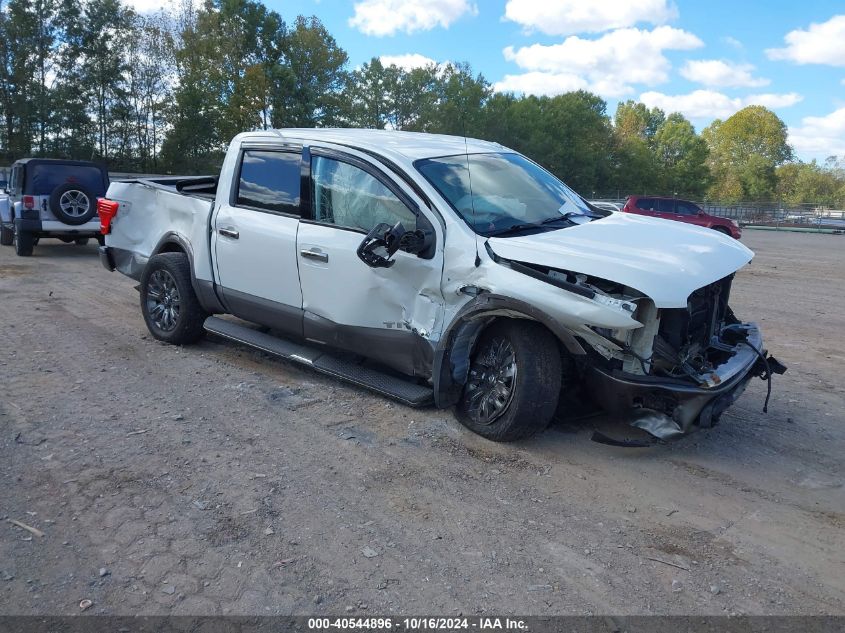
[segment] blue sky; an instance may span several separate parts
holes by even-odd
[[[386,56],[402,65],[431,61],[468,61],[500,90],[549,95],[583,87],[605,97],[611,114],[620,99],[633,98],[669,111],[681,111],[700,129],[717,117],[725,118],[747,104],[758,103],[771,108],[789,125],[791,141],[801,159],[824,158],[830,154],[845,156],[845,2],[829,0],[755,0],[437,0],[265,0],[289,22],[296,14],[317,15],[349,54],[353,68],[374,57]]]

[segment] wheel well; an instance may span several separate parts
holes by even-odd
[[[165,253],[180,253],[187,254],[185,248],[179,243],[174,241],[170,241],[162,245],[156,252],[156,254]]]
[[[521,320],[535,322],[551,333],[558,342],[558,346],[562,355],[567,349],[564,341],[553,331],[541,322],[526,315],[521,315],[517,313],[510,314],[491,314],[481,315],[461,326],[459,330],[455,332],[449,352],[449,364],[453,367],[452,378],[457,384],[464,384],[469,368],[471,358],[479,340],[485,331],[494,325],[506,321],[516,321]]]

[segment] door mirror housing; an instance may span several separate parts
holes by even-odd
[[[397,222],[394,226],[384,223],[380,223],[373,227],[360,244],[356,252],[358,256],[364,263],[373,268],[390,267],[396,262],[391,259],[399,249],[412,254],[419,255],[430,248],[432,237],[429,233],[418,229],[410,231],[406,230],[401,222]]]

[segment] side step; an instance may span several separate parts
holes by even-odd
[[[369,389],[413,407],[427,406],[433,402],[433,390],[429,387],[422,385],[346,360],[331,355],[323,349],[289,341],[222,318],[211,316],[204,323],[204,330],[214,334],[312,368],[317,371],[336,377],[356,385]]]

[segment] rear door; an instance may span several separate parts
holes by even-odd
[[[212,249],[215,255],[215,271],[227,308],[236,316],[297,335],[302,333],[302,304],[296,250],[296,237],[300,219],[300,177],[302,156],[300,147],[245,147],[241,149],[228,199],[221,201],[213,219]]]
[[[428,209],[420,210],[410,193],[377,167],[362,157],[334,151],[312,148],[308,214],[300,225],[297,242],[304,314],[304,334],[309,340],[344,349],[378,360],[407,374],[424,375],[430,370],[432,349],[426,340],[442,321],[443,297],[440,289],[442,272],[442,249],[434,248],[424,257],[400,251],[394,255],[394,264],[388,268],[371,268],[357,256],[356,250],[368,232],[380,222],[394,226],[398,221],[409,231],[420,228],[433,232],[436,219]]]
[[[658,212],[657,216],[665,219],[676,220],[682,219],[676,214],[676,201],[672,199],[656,199],[655,204]]]

